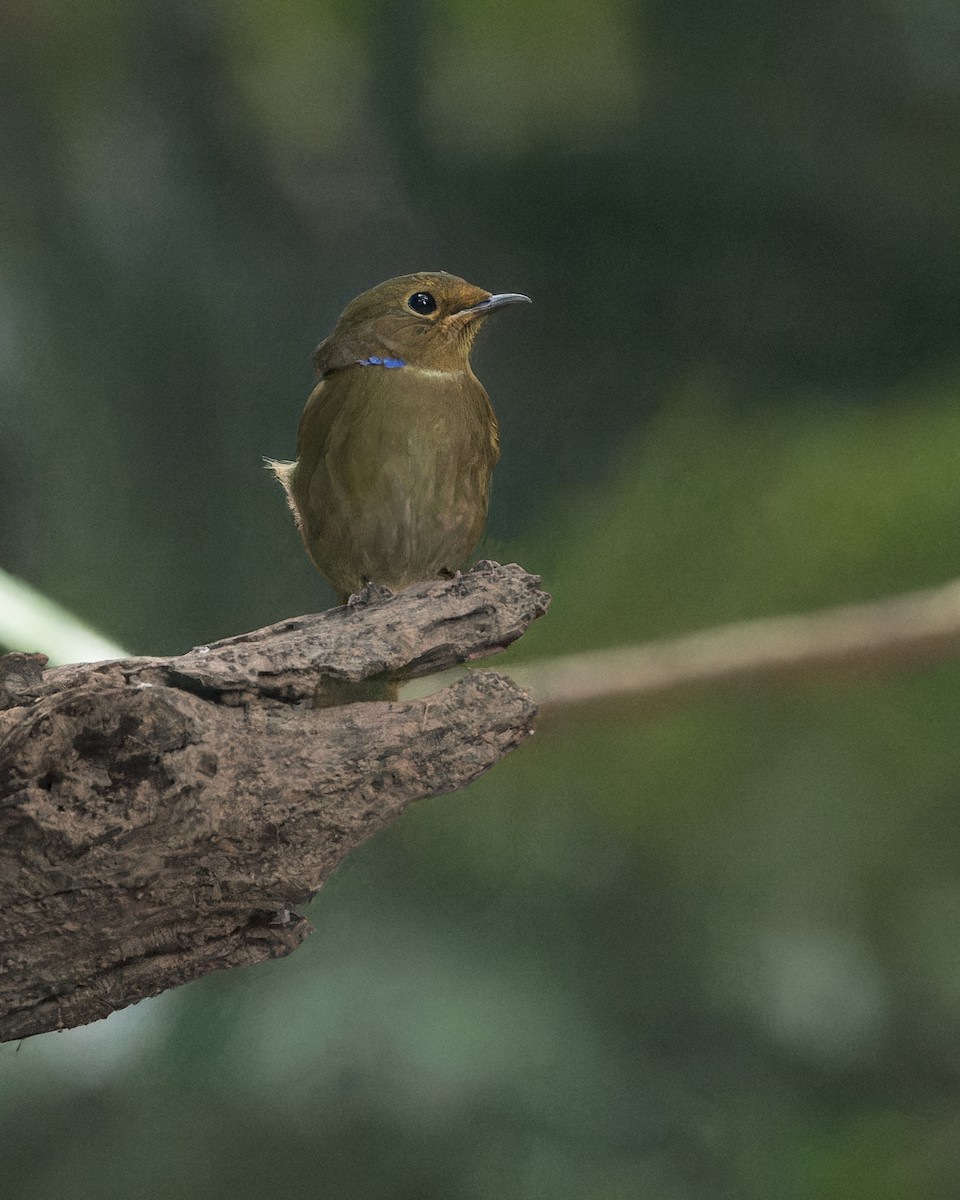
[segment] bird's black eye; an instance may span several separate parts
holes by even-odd
[[[433,313],[437,307],[437,303],[433,295],[428,292],[419,292],[412,295],[407,301],[408,308],[421,315],[427,315]]]

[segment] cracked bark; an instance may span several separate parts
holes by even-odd
[[[550,602],[536,579],[517,566],[483,563],[454,581],[421,584],[383,602],[295,618],[171,658],[135,658],[42,671],[43,656],[14,654],[0,660],[0,1042],[82,1024],[213,971],[290,954],[312,930],[309,922],[289,910],[310,900],[347,853],[397,818],[414,799],[456,790],[478,777],[530,734],[536,705],[516,683],[493,671],[473,671],[424,699],[351,704],[389,681],[407,680],[490,655],[515,641]]]

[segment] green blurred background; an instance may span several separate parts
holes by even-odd
[[[136,652],[171,652],[329,604],[260,456],[289,456],[311,379],[310,352],[351,296],[394,273],[441,267],[490,289],[527,291],[536,304],[491,323],[474,358],[503,425],[487,556],[517,559],[543,575],[555,607],[511,655],[527,659],[669,635],[724,621],[881,596],[960,575],[960,9],[944,0],[765,0],[485,0],[270,0],[6,0],[0,57],[0,563]],[[309,911],[318,930],[291,959],[209,979],[83,1030],[0,1047],[0,1176],[4,1200],[309,1197],[721,1200],[948,1200],[960,1194],[960,670],[947,665],[875,681],[703,699],[665,712],[547,713],[534,740],[465,793],[422,803],[347,861]]]

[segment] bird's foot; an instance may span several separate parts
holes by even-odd
[[[350,595],[347,601],[347,607],[351,609],[358,609],[379,604],[393,597],[395,593],[391,589],[384,585],[368,581],[361,589]]]
[[[462,594],[466,586],[464,572],[459,569],[454,570],[446,568],[442,568],[438,573],[439,578],[452,585],[450,590],[452,594]]]

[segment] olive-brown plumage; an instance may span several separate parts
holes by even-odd
[[[321,380],[308,400],[300,422],[295,463],[269,463],[284,486],[311,561],[332,585],[342,603],[370,581],[397,591],[415,582],[453,573],[464,565],[482,537],[486,523],[491,473],[499,457],[498,425],[488,397],[469,365],[469,353],[478,329],[491,310],[529,298],[512,293],[494,295],[444,272],[423,272],[392,279],[360,295],[346,307],[333,332],[315,351],[314,362]]]

